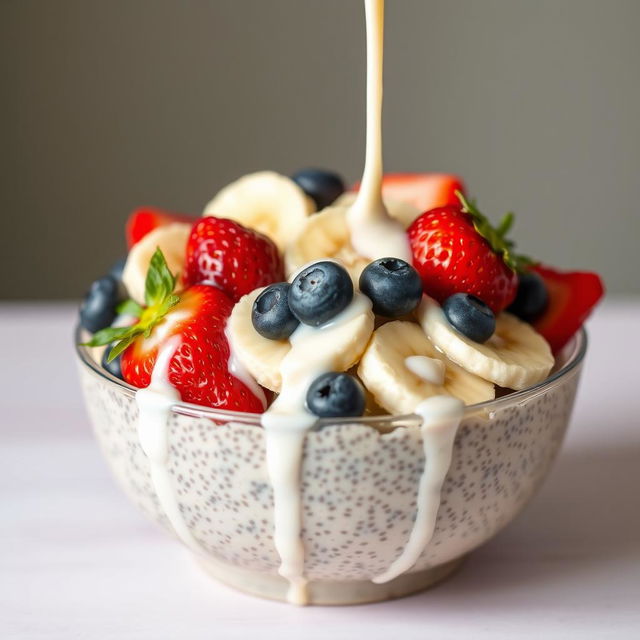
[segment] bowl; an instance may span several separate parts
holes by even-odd
[[[395,598],[428,588],[452,573],[469,553],[493,537],[521,511],[543,482],[560,447],[569,422],[587,344],[586,334],[581,330],[558,356],[556,370],[541,384],[466,408],[455,438],[451,463],[442,486],[434,533],[410,569],[388,582],[376,583],[371,580],[385,572],[406,548],[416,518],[418,489],[425,464],[419,417],[415,415],[320,420],[305,438],[301,478],[302,537],[309,604],[354,604]],[[290,599],[289,583],[279,575],[280,558],[274,543],[274,501],[265,461],[265,433],[258,415],[217,410],[177,401],[171,408],[166,431],[164,465],[160,468],[156,458],[148,458],[139,438],[136,389],[102,370],[95,350],[79,346],[77,352],[80,377],[88,412],[100,447],[113,473],[123,490],[145,515],[194,552],[200,564],[215,578],[244,592],[277,600]],[[76,345],[86,337],[78,329]]]

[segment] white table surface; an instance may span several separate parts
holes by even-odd
[[[475,552],[457,575],[431,591],[389,603],[343,608],[299,608],[252,598],[215,583],[199,571],[186,552],[147,521],[131,506],[112,481],[91,434],[74,369],[71,334],[75,311],[70,305],[0,305],[0,390],[3,408],[0,421],[0,639],[204,639],[251,638],[255,639],[430,638],[437,639],[640,638],[640,301],[612,300],[603,306],[590,323],[591,345],[578,402],[565,447],[543,489],[519,519],[485,547]]]

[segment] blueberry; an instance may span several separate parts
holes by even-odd
[[[547,289],[542,278],[536,272],[527,272],[519,275],[518,279],[519,281],[516,297],[507,310],[521,319],[527,322],[533,322],[539,318],[547,308],[549,300]]]
[[[291,284],[288,294],[288,301],[290,309],[299,320],[307,325],[318,326],[327,322],[347,307],[353,298],[354,290],[350,275],[343,267],[336,263],[328,261],[323,261],[312,264],[303,270],[296,276]]]
[[[496,322],[494,312],[482,300],[468,293],[456,293],[445,300],[442,307],[445,315],[451,325],[463,335],[476,342],[483,343],[493,335],[496,327]]]
[[[372,300],[374,313],[385,317],[396,318],[412,312],[420,302],[422,295],[422,284],[418,272],[409,264],[401,259],[393,258],[381,258],[371,263],[365,268],[360,277],[359,284],[360,290]]]
[[[116,315],[115,309],[119,299],[119,288],[118,283],[112,276],[105,276],[93,282],[80,308],[80,323],[82,327],[93,333],[111,325]]]
[[[288,292],[291,286],[285,282],[270,285],[259,294],[253,304],[252,311],[252,323],[257,332],[264,337],[273,340],[282,340],[288,338],[299,325],[299,320],[293,315],[288,303]]]
[[[110,351],[110,345],[105,350],[102,360],[102,367],[114,376],[120,379],[123,379],[121,367],[121,355],[119,355],[110,362],[107,362],[108,355]]]
[[[345,190],[344,182],[340,176],[336,173],[320,169],[310,169],[299,170],[292,176],[292,180],[298,184],[308,196],[312,197],[319,211],[333,203]]]
[[[107,275],[109,275],[119,282],[122,281],[123,272],[126,262],[126,258],[124,257],[117,260],[111,267]]]
[[[354,377],[345,373],[331,373],[322,374],[311,385],[307,393],[306,400],[307,407],[310,412],[320,417],[354,417],[363,415],[365,407],[365,392],[360,382]]]

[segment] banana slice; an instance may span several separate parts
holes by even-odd
[[[234,307],[227,323],[227,335],[233,352],[250,374],[260,385],[273,391],[280,391],[282,380],[280,370],[281,362],[291,347],[288,340],[277,341],[268,339],[262,336],[254,329],[251,318],[253,303],[264,288],[259,288],[241,298]]]
[[[467,404],[472,404],[495,398],[494,388],[492,384],[462,369],[438,352],[417,323],[403,321],[394,321],[386,324],[376,330],[363,356],[358,369],[358,374],[379,405],[391,413],[400,414],[411,414],[421,402],[432,396],[445,394],[455,396]]]
[[[384,203],[391,217],[397,220],[407,229],[412,223],[422,212],[414,206],[412,204],[390,198],[384,198]],[[336,199],[332,206],[338,206],[348,208],[355,202],[357,195],[355,192],[346,192]]]
[[[496,317],[496,333],[485,343],[481,344],[468,339],[451,326],[446,318],[439,304],[428,296],[424,296],[417,312],[418,319],[425,332],[434,345],[450,359],[468,371],[500,386],[516,390],[520,390],[544,380],[548,375],[554,364],[554,359],[549,346],[545,339],[528,324],[521,321],[510,313],[503,312]]]
[[[277,341],[266,339],[256,332],[251,321],[252,304],[263,289],[258,289],[243,297],[235,306],[227,324],[227,335],[235,355],[257,382],[270,390],[279,392],[282,385],[281,367],[282,361],[291,348],[290,341]],[[331,347],[335,355],[333,366],[335,371],[346,371],[358,361],[365,349],[373,331],[374,317],[369,305],[363,305],[363,310],[334,331]],[[315,335],[309,327],[302,327],[311,333],[305,338],[312,342]]]
[[[356,283],[362,271],[369,264],[370,260],[358,254],[352,246],[346,217],[348,209],[355,200],[356,194],[346,193],[339,197],[335,204],[308,218],[304,225],[285,253],[285,266],[287,274],[290,275],[308,263],[322,259],[331,258],[337,260],[347,268]],[[391,200],[384,201],[391,216],[397,219],[406,227],[421,213],[410,204]]]
[[[219,217],[232,219],[256,230],[270,237],[277,245],[282,252],[298,234],[310,214],[316,210],[315,204],[294,181],[287,177],[271,171],[264,171],[246,175],[223,188],[205,207],[204,214]]]
[[[145,284],[147,272],[151,258],[158,246],[163,253],[169,269],[179,283],[179,274],[183,271],[185,260],[186,247],[191,229],[191,224],[178,222],[159,227],[150,232],[132,247],[128,254],[122,277],[122,281],[130,297],[140,304],[145,304]]]

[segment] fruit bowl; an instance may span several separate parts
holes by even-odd
[[[381,585],[370,580],[385,571],[404,549],[412,529],[419,481],[425,463],[417,415],[321,420],[306,438],[302,472],[303,538],[310,604],[352,604],[390,599],[429,587],[450,574],[468,553],[494,536],[520,512],[542,483],[560,447],[570,417],[587,344],[585,331],[579,332],[557,357],[558,366],[547,380],[525,390],[467,407],[456,436],[451,466],[444,482],[434,535],[410,571]],[[137,425],[136,389],[112,376],[100,366],[94,350],[79,345],[77,352],[81,382],[93,428],[110,468],[127,495],[143,513],[193,550],[201,564],[212,576],[249,594],[285,601],[288,583],[278,575],[280,559],[273,542],[273,496],[265,463],[264,433],[258,415],[210,409],[176,401],[168,425],[167,491],[171,493],[173,511],[155,489],[154,470],[141,445]],[[78,329],[76,344],[82,343],[87,336]]]

